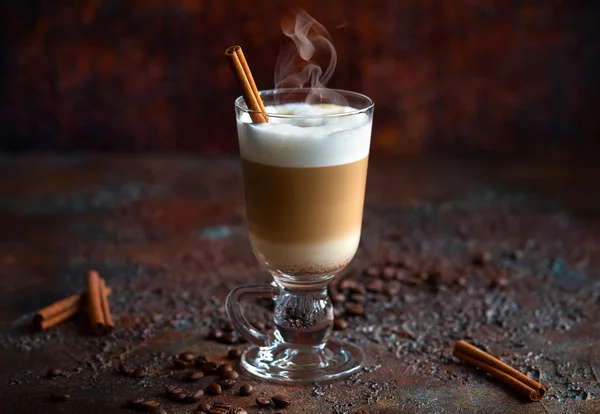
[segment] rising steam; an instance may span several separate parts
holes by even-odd
[[[282,30],[284,34],[292,39],[294,43],[285,48],[281,51],[276,64],[275,79],[275,89],[285,89],[310,88],[311,92],[306,99],[307,103],[327,102],[346,106],[346,100],[336,92],[326,89],[325,85],[330,79],[335,69],[337,61],[336,50],[326,29],[305,11],[298,9],[294,19],[282,19]],[[316,59],[322,62],[328,61],[327,68],[323,70]]]

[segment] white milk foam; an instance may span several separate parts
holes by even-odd
[[[271,116],[268,123],[253,124],[248,113],[244,113],[237,123],[241,157],[249,161],[279,167],[300,168],[319,167],[341,165],[361,160],[369,154],[370,140],[372,123],[368,115],[364,113],[329,118],[317,117],[321,115],[350,113],[358,110],[352,107],[326,104],[312,105],[301,103],[267,106],[266,112],[272,114],[307,116],[315,118],[282,118]]]

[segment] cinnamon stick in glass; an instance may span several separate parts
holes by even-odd
[[[101,335],[109,332],[114,327],[107,299],[108,291],[102,279],[95,270],[91,270],[88,274],[87,279],[87,290],[88,312],[92,328],[95,333]]]
[[[540,401],[545,394],[546,390],[544,386],[484,351],[462,340],[455,344],[453,355],[458,358],[466,362],[476,366],[485,372],[488,373],[523,395],[527,397],[532,401]]]
[[[251,119],[255,123],[261,123],[268,122],[268,118],[265,113],[266,111],[249,67],[244,55],[242,49],[239,45],[235,45],[226,49],[225,55],[230,63],[233,72],[242,90],[242,94],[250,112]]]

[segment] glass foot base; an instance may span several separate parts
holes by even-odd
[[[315,382],[337,379],[351,374],[359,370],[363,365],[365,358],[362,349],[355,345],[334,339],[329,339],[324,348],[306,347],[292,347],[288,344],[280,343],[265,347],[253,347],[248,349],[241,358],[242,366],[252,374],[268,380],[288,383]]]

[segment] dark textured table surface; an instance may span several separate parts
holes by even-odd
[[[364,346],[368,361],[362,373],[332,384],[287,387],[265,383],[242,374],[239,381],[256,384],[257,394],[244,398],[229,390],[221,397],[256,413],[255,396],[285,394],[294,401],[286,413],[395,413],[400,412],[473,413],[579,413],[600,411],[600,205],[599,170],[589,164],[573,162],[497,162],[437,160],[412,160],[372,157],[361,246],[345,277],[364,283],[363,268],[382,265],[390,253],[403,259],[404,265],[396,268],[397,280],[388,283],[400,289],[391,297],[368,292],[365,317],[347,317],[349,329],[333,333]],[[230,346],[204,339],[209,329],[226,321],[221,309],[226,293],[235,286],[269,280],[253,258],[245,231],[242,179],[236,158],[200,159],[173,156],[125,158],[101,156],[74,156],[4,157],[0,158],[0,326],[0,413],[91,413],[128,412],[122,405],[134,396],[159,398],[168,413],[192,413],[194,405],[168,402],[162,394],[165,384],[180,384],[182,372],[172,369],[171,356],[185,350],[220,360]],[[110,336],[93,337],[83,315],[45,332],[32,332],[30,322],[33,312],[58,299],[84,289],[87,269],[97,269],[113,289],[110,301],[117,328]],[[542,403],[528,403],[493,379],[451,357],[454,341],[466,337],[550,387]],[[148,368],[148,376],[137,379],[116,373],[120,361]],[[264,319],[269,307],[257,304],[247,311],[256,320]],[[71,400],[62,404],[50,401],[52,391],[70,392]],[[485,265],[473,265],[472,257],[485,250],[493,256]],[[64,374],[52,379],[44,377],[49,368],[60,368]],[[196,385],[205,386],[209,380],[205,378]]]

